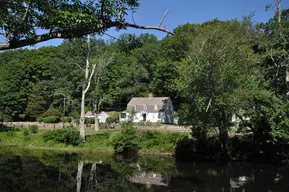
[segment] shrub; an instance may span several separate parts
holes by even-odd
[[[27,129],[23,129],[23,136],[25,136],[25,137],[29,135],[29,131]]]
[[[33,125],[29,127],[29,131],[33,134],[35,134],[39,132],[39,129],[37,125]]]
[[[108,117],[112,119],[108,121],[112,121],[109,123],[114,123],[112,122],[118,123],[119,121],[119,117],[120,113],[118,112],[109,112],[107,113],[111,116],[110,117]]]
[[[118,117],[109,117],[106,119],[106,123],[109,124],[113,123],[117,123],[119,119]]]
[[[62,117],[60,120],[61,122],[66,123],[68,122],[69,124],[72,120],[72,118],[70,117]]]
[[[142,149],[152,149],[160,151],[166,151],[174,152],[178,144],[178,142],[184,135],[185,134],[175,133],[162,133],[158,131],[144,131],[137,134],[139,134],[138,139],[139,137],[139,142]]]
[[[18,128],[14,128],[14,129],[11,127],[9,127],[3,124],[0,124],[0,132],[6,132],[15,130]]]
[[[55,116],[49,116],[47,117],[38,117],[37,120],[38,122],[49,123],[58,123],[60,121],[59,117]]]
[[[42,116],[38,116],[36,119],[37,122],[42,123],[43,121],[43,117]]]
[[[94,118],[85,118],[85,124],[94,124],[95,122]]]
[[[47,111],[42,114],[42,115],[37,117],[37,122],[50,123],[58,123],[60,120],[61,114],[62,113],[55,109],[48,109]]]
[[[63,143],[66,145],[71,145],[76,146],[80,144],[80,140],[79,131],[78,131],[74,128],[70,126],[62,129],[52,130],[54,131],[48,131],[43,134],[43,138],[45,142],[46,142],[50,140],[57,143]]]
[[[121,125],[121,129],[120,133],[116,134],[113,135],[111,139],[111,140],[115,153],[120,153],[133,154],[137,152],[139,148],[136,130],[131,123],[125,123]]]

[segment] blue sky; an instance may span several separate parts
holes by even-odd
[[[159,22],[166,10],[169,9],[169,12],[163,24],[167,29],[172,30],[179,25],[187,23],[200,23],[217,18],[221,20],[225,20],[237,18],[239,19],[243,16],[247,16],[254,11],[255,15],[252,19],[256,22],[264,22],[274,15],[273,8],[265,12],[265,5],[274,4],[274,0],[140,0],[141,5],[134,15],[134,19],[137,24],[144,25],[158,25]],[[130,29],[116,32],[114,29],[110,29],[107,33],[117,38],[120,34],[127,33],[134,33],[137,35],[148,32],[156,35],[160,39],[164,37],[165,33],[152,30]],[[55,39],[46,42],[40,43],[30,48],[38,48],[42,46],[58,45],[63,41],[59,39]],[[289,8],[289,0],[282,0],[282,8]],[[127,19],[128,23],[132,21],[130,14]],[[104,34],[103,38],[106,40],[110,38]]]

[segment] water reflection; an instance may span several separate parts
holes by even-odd
[[[192,163],[176,162],[173,158],[153,156],[143,156],[130,159],[117,158],[104,154],[81,154],[34,150],[25,150],[10,148],[4,148],[0,150],[0,191],[54,191],[80,191],[126,192],[147,191],[191,191],[199,192],[210,191],[218,191],[222,192],[233,191],[247,192],[264,191],[268,192],[283,191],[289,191],[289,169],[286,167],[263,164],[241,163],[228,163],[224,164],[208,163]]]

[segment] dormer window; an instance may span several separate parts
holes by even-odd
[[[143,110],[147,110],[147,105],[143,105]]]
[[[133,109],[136,111],[137,106],[135,105],[133,105]]]
[[[158,110],[158,105],[154,105],[154,110]]]

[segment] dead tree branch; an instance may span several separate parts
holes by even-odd
[[[156,30],[164,32],[173,35],[175,34],[168,30],[167,29],[156,26],[146,26],[128,23],[129,22],[127,22],[116,21],[105,24],[101,24],[101,23],[88,26],[90,27],[74,29],[72,33],[72,31],[64,31],[52,32],[40,35],[37,35],[33,38],[28,38],[6,42],[0,43],[0,50],[5,50],[14,49],[26,46],[32,45],[49,40],[59,38],[64,39],[68,39],[80,37],[102,30],[108,29],[114,27],[118,27],[120,26],[124,28],[128,28],[128,27],[132,28],[141,29],[152,30]]]
[[[161,26],[165,18],[169,11],[168,9],[163,16],[158,26],[158,27],[162,27]]]

